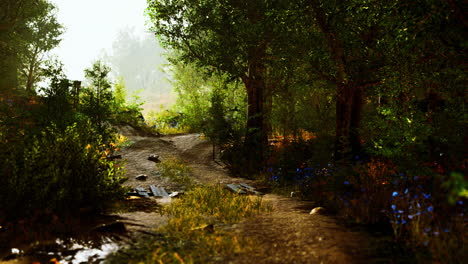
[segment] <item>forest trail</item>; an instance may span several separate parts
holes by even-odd
[[[249,252],[239,255],[226,256],[222,263],[370,263],[370,250],[373,240],[369,234],[362,232],[355,232],[338,223],[333,216],[322,214],[310,214],[313,203],[271,194],[267,194],[262,197],[273,205],[274,210],[245,220],[233,226],[233,231],[254,241],[256,245],[254,252]],[[172,183],[160,176],[156,171],[155,163],[146,159],[150,154],[158,154],[161,160],[172,158],[179,158],[186,162],[193,170],[192,174],[195,180],[202,184],[246,182],[255,185],[252,181],[240,178],[233,178],[229,176],[227,171],[211,160],[212,151],[210,143],[200,138],[200,134],[187,134],[158,137],[128,136],[134,143],[119,152],[126,161],[125,167],[129,180],[125,184],[134,187],[152,184],[166,188],[170,190],[174,187]],[[156,224],[152,218],[156,213],[142,214],[138,211],[137,214],[129,213],[122,215],[143,226],[151,227]],[[144,182],[138,181],[133,177],[139,174],[148,174],[148,179]],[[156,221],[159,225],[163,223]]]

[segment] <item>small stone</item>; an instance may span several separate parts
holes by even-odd
[[[179,196],[180,193],[178,192],[173,192],[169,194],[169,197],[175,197]]]
[[[159,158],[159,155],[153,154],[149,156],[148,159],[149,160],[157,163],[161,162]]]
[[[141,174],[137,176],[134,178],[137,180],[143,181],[147,181],[145,180],[149,177],[148,176],[144,174]]]
[[[121,233],[126,232],[126,228],[124,224],[121,222],[112,222],[114,223],[104,224],[100,225],[92,230],[100,233]]]
[[[315,207],[317,208],[313,208],[310,213],[311,215],[314,214],[323,214],[325,212],[325,208],[321,207]]]

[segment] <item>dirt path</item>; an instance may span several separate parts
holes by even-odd
[[[254,239],[258,245],[259,251],[231,258],[229,263],[326,263],[371,263],[368,250],[370,246],[368,242],[372,239],[365,234],[351,231],[339,224],[333,217],[321,214],[310,214],[311,208],[314,208],[313,204],[275,195],[266,195],[265,199],[273,204],[275,209],[272,213],[261,215],[255,218],[248,219],[241,223],[237,231]]]
[[[267,194],[263,197],[274,205],[274,211],[244,221],[236,225],[234,231],[243,235],[252,238],[258,246],[256,252],[251,252],[243,255],[229,256],[222,263],[370,263],[369,250],[372,239],[369,235],[361,232],[354,232],[341,225],[331,216],[320,214],[308,214],[314,206],[312,203],[271,194]],[[177,157],[185,161],[193,170],[193,176],[198,182],[208,184],[213,183],[248,182],[255,184],[247,180],[239,178],[231,178],[225,170],[211,160],[211,145],[196,134],[158,137],[129,137],[135,143],[120,152],[126,161],[127,174],[130,179],[126,184],[133,187],[152,184],[171,189],[172,185],[157,173],[155,163],[147,160],[148,155],[158,154],[161,160]],[[123,216],[142,226],[150,227],[155,225],[155,217],[161,220],[153,212],[143,216],[141,211],[136,215],[131,213]],[[144,182],[135,180],[134,176],[144,173],[150,177]],[[162,224],[165,219],[156,222],[157,225]]]

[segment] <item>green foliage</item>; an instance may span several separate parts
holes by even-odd
[[[101,61],[96,61],[91,68],[85,70],[85,75],[88,79],[90,83],[89,87],[83,89],[82,101],[81,106],[81,111],[88,116],[98,127],[102,128],[105,121],[109,120],[113,110],[112,105],[115,99],[111,89],[111,84],[108,78],[110,68],[102,63]]]
[[[125,190],[121,185],[123,179],[120,175],[120,169],[115,164],[105,159],[106,146],[89,123],[79,125],[75,124],[62,130],[54,126],[49,127],[40,134],[32,137],[27,137],[20,141],[16,138],[7,138],[3,136],[0,142],[0,156],[2,157],[0,185],[0,218],[7,218],[24,217],[39,210],[53,212],[57,214],[66,214],[82,208],[88,207],[98,210],[105,208],[112,201],[123,197]]]
[[[154,129],[160,133],[165,134],[178,134],[182,133],[191,132],[190,127],[187,126],[185,121],[186,117],[182,112],[177,112],[171,109],[167,109],[159,112],[150,111],[145,119],[146,125]]]
[[[76,95],[72,95],[70,88],[71,84],[69,80],[65,78],[63,71],[63,64],[56,60],[46,62],[45,75],[50,81],[50,86],[46,88],[42,88],[41,91],[44,94],[42,98],[44,103],[43,110],[39,117],[42,121],[42,126],[48,126],[53,123],[57,127],[63,131],[68,126],[74,123],[77,117],[73,107],[72,102],[77,99]]]
[[[136,101],[134,103],[128,104],[125,99],[125,84],[121,78],[116,85],[114,90],[112,90],[112,84],[109,79],[108,75],[111,69],[100,61],[98,61],[93,64],[92,68],[86,69],[85,74],[91,84],[83,89],[80,99],[79,111],[92,121],[97,127],[98,132],[107,140],[111,140],[112,134],[110,127],[113,124],[118,125],[122,123],[139,126],[144,124],[140,106],[142,105]]]
[[[212,139],[215,144],[220,145],[226,144],[234,134],[239,134],[244,130],[246,119],[246,95],[242,86],[236,81],[230,82],[226,75],[216,74],[208,74],[197,68],[192,64],[184,65],[174,61],[172,65],[172,69],[174,81],[173,84],[178,97],[175,107],[183,114],[178,122],[182,126],[193,132],[202,132]]]
[[[211,97],[211,104],[208,110],[207,124],[202,130],[212,143],[219,146],[227,143],[233,139],[233,129],[230,124],[226,119],[226,111],[223,104],[224,99],[222,94],[217,90],[213,90]]]
[[[467,199],[468,197],[468,181],[466,180],[465,179],[463,174],[458,172],[451,172],[448,179],[443,182],[442,186],[447,192],[447,200],[450,205],[455,205],[457,201],[461,198]]]
[[[118,106],[116,107],[122,108],[124,105],[125,107],[127,94],[125,83],[124,80],[122,76],[119,76],[114,86],[115,92],[114,90],[115,98],[115,104]]]
[[[114,85],[114,89],[113,94],[114,98],[111,102],[111,106],[110,107],[112,112],[111,116],[113,117],[109,121],[113,123],[118,125],[123,123],[141,127],[146,129],[143,116],[141,113],[142,109],[141,107],[143,103],[141,102],[139,97],[137,93],[133,94],[133,101],[128,102],[127,97],[127,91],[124,79],[121,76],[117,78],[117,81]]]
[[[0,2],[0,41],[1,45],[0,58],[0,91],[4,92],[8,91],[17,93],[26,92],[30,95],[34,93],[34,89],[37,83],[43,77],[41,69],[41,66],[46,58],[46,53],[58,45],[63,29],[61,25],[57,22],[54,5],[47,0],[29,1],[21,1],[8,0]]]
[[[42,89],[42,97],[3,96],[0,111],[0,156],[4,162],[1,166],[1,186],[0,219],[14,219],[36,213],[46,213],[60,214],[75,213],[81,208],[88,207],[97,210],[105,209],[113,200],[121,198],[126,191],[121,185],[122,181],[120,167],[104,158],[115,149],[112,144],[115,139],[114,133],[105,123],[110,121],[112,116],[100,116],[91,106],[103,108],[101,114],[110,112],[115,104],[113,95],[105,78],[106,72],[101,72],[100,76],[90,74],[99,90],[88,90],[82,98],[81,105],[77,92],[73,91],[70,82],[63,74],[62,65],[56,61],[50,61],[45,71],[50,81],[50,87]]]

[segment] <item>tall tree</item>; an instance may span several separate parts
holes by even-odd
[[[247,171],[254,171],[261,166],[264,151],[267,145],[267,126],[264,114],[264,106],[266,87],[266,66],[268,58],[268,50],[270,43],[274,40],[279,24],[274,20],[283,1],[258,1],[244,0],[240,1],[228,0],[211,0],[207,1],[183,0],[174,1],[162,0],[149,0],[148,5],[148,12],[154,25],[153,30],[162,40],[164,44],[181,52],[181,59],[190,62],[195,62],[200,66],[207,68],[211,67],[229,74],[234,79],[240,78],[244,84],[247,93],[248,109],[247,130],[244,143],[246,151]]]
[[[115,100],[112,90],[111,91],[112,86],[108,78],[109,73],[112,69],[100,61],[96,61],[91,67],[85,70],[85,75],[91,85],[84,90],[82,107],[82,111],[90,117],[94,124],[99,128],[100,132],[104,132],[106,130],[105,126],[106,126],[105,122],[111,119],[110,116],[113,110],[112,107]]]
[[[10,91],[19,87],[19,75],[24,59],[32,59],[27,54],[35,46],[34,42],[38,43],[47,38],[54,35],[53,39],[57,39],[59,32],[51,33],[47,32],[57,30],[61,32],[61,29],[52,13],[54,9],[52,4],[46,0],[21,0],[23,1],[10,0],[0,1],[0,91]],[[48,29],[38,27],[43,24],[38,21],[49,21],[48,25],[54,24],[56,28],[52,28],[47,25]],[[53,48],[48,43],[49,47],[45,50]],[[42,30],[41,34],[38,30]],[[44,33],[46,37],[42,36]]]
[[[55,9],[54,5],[47,5],[40,15],[34,18],[29,24],[30,34],[21,46],[21,49],[19,53],[20,65],[20,70],[21,74],[20,79],[21,85],[30,94],[35,91],[35,85],[44,77],[41,68],[47,58],[47,52],[51,50],[61,42],[60,36],[63,32],[63,28],[56,18]]]
[[[347,157],[352,154],[356,155],[361,152],[361,139],[359,135],[366,90],[374,86],[381,84],[385,77],[381,70],[388,62],[388,41],[395,36],[399,29],[398,24],[393,23],[396,9],[398,5],[397,1],[389,3],[378,1],[333,1],[311,0],[306,4],[310,17],[310,33],[312,46],[309,58],[316,78],[328,81],[336,87],[336,105],[335,158],[339,159]]]

